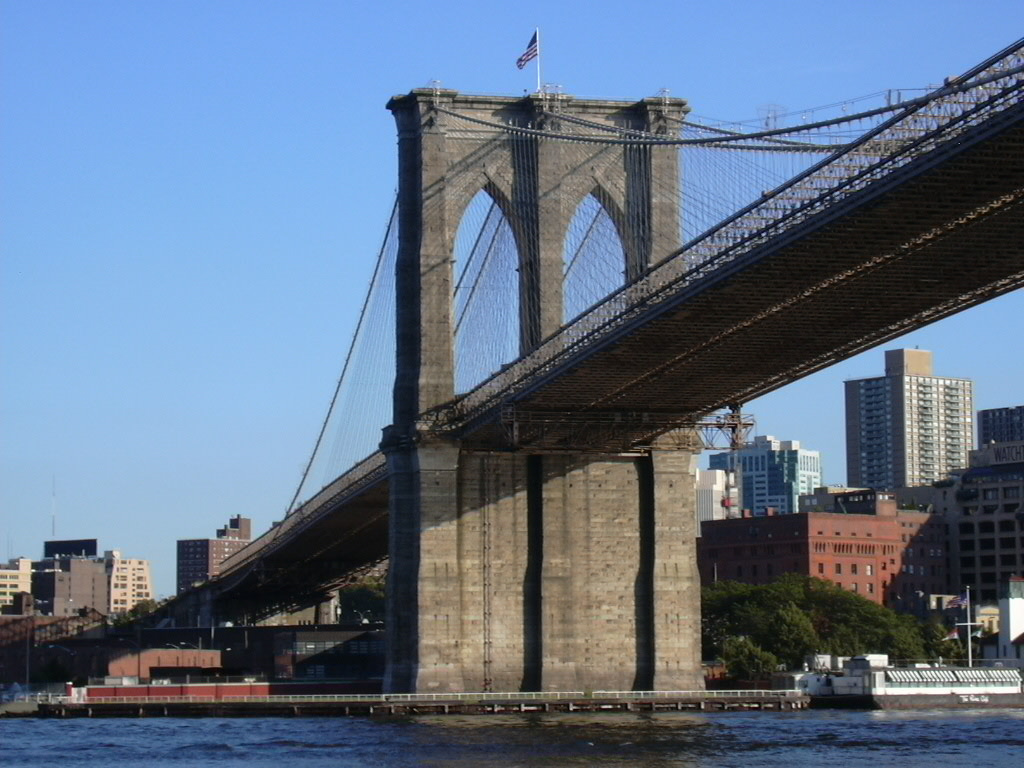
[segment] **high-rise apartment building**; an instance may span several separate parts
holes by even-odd
[[[931,351],[902,349],[885,351],[885,376],[845,382],[847,470],[849,486],[885,489],[928,484],[944,478],[953,470],[966,466],[973,443],[973,382],[968,379],[934,376]]]
[[[226,526],[217,530],[215,539],[177,540],[177,589],[179,593],[186,591],[195,583],[205,581],[219,574],[221,564],[226,558],[245,547],[251,540],[251,520],[240,515],[236,515],[230,519]]]
[[[1018,442],[1024,442],[1024,406],[1016,406],[981,410],[977,411],[978,437],[978,447],[982,448],[991,443]]]
[[[758,436],[733,455],[729,453],[711,454],[709,465],[712,470],[730,471],[736,461],[735,469],[740,478],[741,493],[740,506],[753,512],[754,516],[767,515],[770,508],[779,514],[792,514],[798,510],[798,499],[800,495],[810,493],[821,484],[821,460],[818,452],[801,448],[799,441],[781,441],[769,436]]]

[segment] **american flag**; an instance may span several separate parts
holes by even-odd
[[[965,593],[964,595],[954,597],[947,601],[946,606],[947,609],[954,608],[960,608],[968,606],[968,597]]]
[[[516,63],[517,69],[523,69],[527,63],[537,57],[539,52],[537,36],[537,32],[535,31],[526,49],[521,56],[517,59]]]

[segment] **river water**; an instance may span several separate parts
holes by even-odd
[[[56,766],[130,768],[137,766],[213,766],[370,768],[375,767],[480,766],[546,768],[565,766],[731,768],[834,766],[838,768],[949,767],[1019,768],[1024,765],[1024,710],[894,712],[824,711],[781,713],[650,714],[478,716],[439,716],[393,719],[347,718],[306,718],[12,719],[0,720],[0,766]]]

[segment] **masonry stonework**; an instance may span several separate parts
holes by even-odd
[[[453,91],[422,89],[390,101],[399,132],[399,251],[397,263],[397,362],[393,421],[381,443],[389,462],[389,574],[387,691],[452,691],[690,689],[701,687],[699,656],[699,592],[694,553],[694,446],[684,441],[621,455],[590,454],[584,444],[559,453],[531,454],[527,450],[487,451],[431,431],[430,413],[455,399],[452,313],[454,240],[464,210],[481,189],[498,203],[515,235],[519,254],[520,352],[526,354],[561,325],[564,235],[579,205],[589,194],[597,197],[618,229],[625,257],[624,274],[630,279],[678,246],[680,222],[671,185],[679,183],[677,149],[594,142],[582,162],[578,148],[570,158],[558,142],[537,140],[537,134],[569,117],[650,132],[665,132],[667,118],[680,119],[687,109],[681,99],[648,99],[635,104],[538,95],[521,99],[464,96]],[[520,125],[529,131],[502,134],[458,122],[461,115],[484,123]]]

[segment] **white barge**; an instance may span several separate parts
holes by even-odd
[[[810,696],[812,707],[866,707],[883,709],[960,708],[995,707],[1024,707],[1024,680],[1018,668],[996,666],[974,667],[922,664],[891,666],[885,654],[872,654],[843,660],[841,671],[787,672],[782,683]]]

